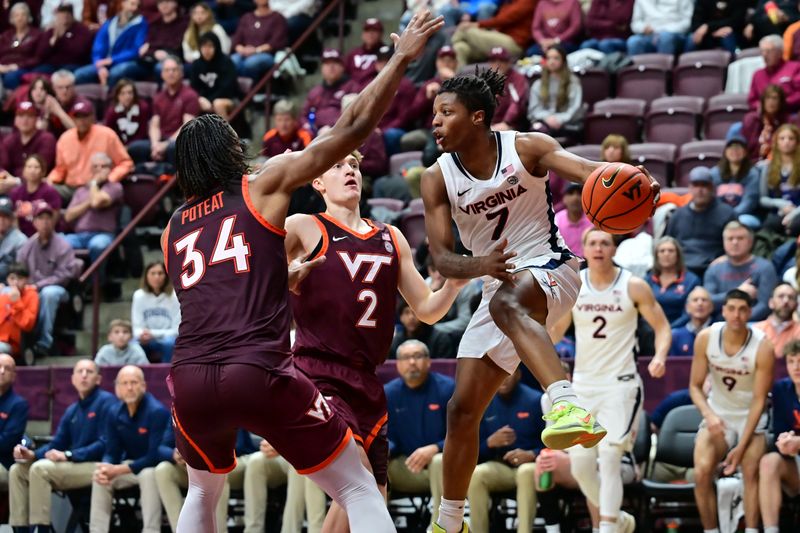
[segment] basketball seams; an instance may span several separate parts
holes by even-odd
[[[596,210],[595,219],[597,219],[599,214],[600,214],[605,206],[623,187],[627,183],[632,179],[638,177],[636,176],[644,174],[639,171],[629,176],[623,181],[615,182],[616,186],[607,196]],[[620,166],[615,174],[617,174],[624,168]],[[599,220],[601,225],[602,225],[605,218]],[[596,181],[602,179],[599,175]]]
[[[651,202],[653,197],[652,187],[642,200],[634,206],[627,209],[623,212],[613,213],[614,209],[627,204],[619,195],[627,186],[632,179],[645,183],[645,175],[641,170],[630,165],[609,163],[598,169],[589,177],[593,179],[590,189],[584,191],[589,197],[584,194],[582,198],[582,205],[586,214],[591,222],[600,229],[617,233],[626,233],[635,229],[616,227],[608,223],[626,216],[630,216],[645,205]],[[611,188],[604,185],[606,189],[595,189],[598,180],[612,181]],[[599,205],[595,203],[594,194],[602,194],[606,198],[598,199]],[[612,214],[603,217],[603,212],[607,207]],[[624,171],[630,174],[622,179],[619,175]],[[614,172],[608,172],[611,167]],[[634,169],[632,173],[630,167]]]

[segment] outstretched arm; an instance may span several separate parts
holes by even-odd
[[[428,324],[436,323],[445,315],[452,306],[461,288],[470,281],[466,279],[454,280],[449,278],[440,290],[434,292],[426,283],[415,267],[412,256],[411,249],[404,235],[397,229],[393,227],[391,229],[399,249],[398,253],[401,260],[398,290],[420,320]]]
[[[516,139],[516,148],[525,167],[535,175],[540,175],[548,170],[552,170],[560,177],[576,183],[583,184],[589,175],[596,169],[606,164],[587,160],[571,153],[566,150],[554,139],[547,135],[539,133],[519,133]]]
[[[256,208],[274,226],[283,227],[291,192],[320,175],[334,164],[361,146],[375,128],[391,103],[408,64],[422,52],[429,37],[443,25],[442,17],[431,19],[428,11],[414,16],[401,37],[391,34],[395,44],[395,52],[388,64],[345,111],[333,127],[325,134],[318,137],[303,151],[284,154],[270,159],[250,184],[250,196]]]
[[[634,277],[629,283],[629,291],[632,299],[635,303],[639,312],[653,329],[655,333],[655,354],[647,369],[653,378],[659,378],[664,375],[667,356],[672,342],[672,335],[670,325],[660,305],[656,300],[650,287],[645,281]]]
[[[453,234],[451,222],[451,208],[442,173],[437,163],[424,172],[421,181],[421,192],[425,208],[425,221],[430,251],[437,269],[445,278],[462,279],[470,279],[488,274],[504,281],[513,281],[513,276],[509,271],[514,269],[515,265],[509,262],[517,253],[504,251],[508,240],[499,241],[495,249],[489,256],[479,257],[462,256],[454,252],[455,239]]]

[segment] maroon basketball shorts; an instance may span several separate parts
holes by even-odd
[[[388,450],[387,406],[383,386],[373,370],[353,368],[340,363],[307,356],[294,356],[295,366],[308,376],[322,393],[335,413],[342,417],[366,452],[376,481],[380,485],[387,484]]]
[[[172,368],[168,379],[173,400],[172,414],[175,431],[176,446],[187,463],[193,468],[218,473],[227,473],[236,466],[235,445],[237,429],[241,428],[263,437],[301,474],[309,474],[323,468],[337,457],[350,440],[352,433],[343,419],[335,414],[313,383],[291,364],[279,370],[268,370],[257,366],[242,364],[183,364]]]

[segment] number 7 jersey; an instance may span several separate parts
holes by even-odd
[[[476,256],[487,256],[501,239],[508,239],[507,251],[515,251],[517,255],[514,260],[518,268],[544,265],[552,260],[565,261],[573,256],[556,227],[548,176],[537,177],[530,174],[520,160],[515,146],[517,131],[494,132],[497,146],[497,163],[492,177],[487,180],[475,178],[464,167],[457,153],[446,153],[439,157],[438,162],[443,175],[452,214],[463,243]]]
[[[172,366],[189,363],[210,364],[233,363],[249,364],[268,369],[286,368],[290,361],[289,332],[291,317],[288,299],[288,273],[284,241],[285,231],[270,225],[254,207],[249,197],[247,176],[243,176],[241,184],[232,184],[229,191],[221,190],[204,199],[188,201],[174,212],[167,227],[165,261],[181,307],[182,318],[174,351]]]

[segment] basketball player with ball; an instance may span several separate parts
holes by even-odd
[[[552,332],[554,342],[560,341],[570,324],[574,322],[576,339],[573,384],[580,403],[606,425],[607,437],[594,449],[575,447],[569,450],[571,471],[585,497],[600,510],[600,533],[633,533],[635,522],[632,516],[620,510],[623,496],[621,461],[624,454],[632,450],[643,402],[643,390],[635,359],[637,347],[636,326],[639,313],[655,331],[655,354],[647,369],[652,378],[661,378],[665,372],[665,365],[672,338],[670,325],[647,283],[630,272],[613,264],[616,246],[611,234],[596,228],[585,231],[582,242],[588,267],[580,272],[581,286],[575,306],[558,321]]]
[[[523,361],[546,391],[554,408],[544,417],[553,422],[542,434],[543,443],[550,449],[563,449],[579,444],[590,449],[607,434],[591,413],[579,406],[547,331],[571,309],[581,289],[577,258],[566,246],[555,225],[548,171],[595,190],[603,209],[592,211],[598,225],[603,217],[614,216],[614,227],[639,227],[652,212],[659,186],[645,173],[628,165],[595,163],[568,153],[553,138],[539,133],[495,132],[490,129],[497,102],[504,90],[505,77],[490,69],[444,81],[434,101],[433,137],[445,153],[423,175],[421,186],[429,245],[435,265],[445,277],[458,279],[484,277],[483,297],[461,341],[458,352],[455,393],[448,404],[447,427],[443,461],[443,497],[434,533],[467,532],[463,519],[465,498],[478,453],[480,419],[500,384]],[[454,253],[453,220],[465,245],[474,255],[469,257]],[[638,183],[632,200],[622,194]]]

